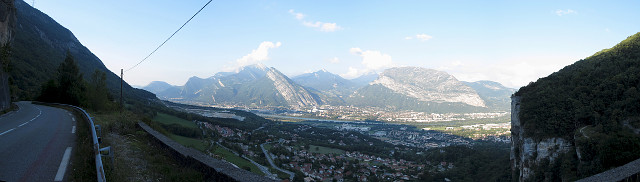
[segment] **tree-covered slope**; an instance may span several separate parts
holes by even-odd
[[[638,89],[640,85],[640,33],[636,33],[612,48],[597,53],[592,56],[568,66],[548,76],[521,88],[515,95],[521,97],[521,107],[520,118],[524,125],[527,132],[525,136],[564,136],[572,132],[579,127],[589,125],[613,125],[627,119],[640,116],[640,93]]]
[[[636,33],[613,47],[599,52],[583,60],[578,61],[548,76],[521,88],[514,95],[520,98],[520,112],[518,116],[524,131],[523,136],[538,141],[548,138],[563,138],[573,144],[575,151],[563,157],[555,163],[550,163],[551,168],[541,169],[534,174],[546,176],[535,177],[534,180],[548,179],[555,180],[554,175],[560,176],[564,179],[573,179],[585,177],[640,158],[640,129],[640,81],[640,33]],[[539,171],[551,171],[548,175]]]

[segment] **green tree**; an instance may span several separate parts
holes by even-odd
[[[85,92],[86,88],[86,84],[81,73],[76,63],[71,54],[67,51],[67,56],[63,62],[59,66],[57,70],[57,82],[53,80],[50,80],[42,86],[41,94],[38,99],[38,100],[46,102],[52,102],[68,104],[79,106],[85,106],[86,100],[86,96]]]
[[[60,98],[63,103],[67,103],[73,105],[83,105],[86,100],[84,93],[86,89],[83,78],[83,76],[80,72],[80,70],[71,54],[68,51],[65,59],[58,68],[58,73],[59,87],[62,92]]]
[[[102,71],[96,69],[93,74],[91,78],[91,83],[89,84],[88,93],[87,92],[89,105],[91,109],[103,111],[106,110],[112,110],[114,106],[112,97],[108,91],[106,80],[106,73]]]

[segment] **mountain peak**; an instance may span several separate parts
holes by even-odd
[[[338,75],[331,73],[324,69],[311,73],[307,73],[299,75],[292,78],[295,82],[303,86],[311,88],[329,95],[336,95],[345,96],[349,94],[356,89],[356,84],[350,81],[345,79]]]
[[[442,102],[463,103],[478,107],[486,107],[485,103],[473,89],[465,85],[453,76],[445,72],[436,70],[416,67],[397,67],[385,70],[377,79],[370,83],[370,85],[380,85],[400,94],[415,98],[421,101],[433,102],[444,103]]]
[[[152,93],[156,94],[165,90],[169,88],[173,87],[173,86],[166,82],[162,81],[152,81],[147,85],[141,88],[144,90],[146,90]]]
[[[242,67],[241,70],[244,69],[256,69],[266,71],[270,68],[269,67],[261,63],[256,63],[258,64],[253,64],[245,66]]]

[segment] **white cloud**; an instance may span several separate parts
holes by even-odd
[[[292,9],[290,9],[289,12],[290,14],[294,15],[296,19],[301,20],[305,18],[303,17],[307,16],[302,13],[297,13]]]
[[[381,53],[380,51],[368,50],[363,51],[362,49],[358,48],[350,48],[349,52],[362,58],[362,63],[363,68],[357,68],[349,67],[348,73],[342,74],[344,77],[351,78],[359,76],[359,75],[373,71],[377,71],[395,66],[395,64],[392,60],[392,58],[390,55]]]
[[[417,33],[416,38],[422,41],[426,41],[432,38],[432,36],[425,34],[418,34]]]
[[[359,48],[350,48],[350,51],[349,52],[353,54],[358,54],[358,55],[362,53],[362,50]]]
[[[328,62],[336,64],[334,63],[340,63],[340,59],[336,57],[334,57],[332,58],[327,60]]]
[[[579,59],[566,56],[531,56],[524,58],[513,58],[512,60],[496,62],[495,64],[485,65],[474,64],[475,61],[468,62],[454,61],[443,65],[436,69],[445,71],[453,75],[459,80],[468,81],[489,80],[498,82],[508,87],[514,88],[518,88],[526,85],[530,82],[535,82],[538,78],[545,77],[552,73],[561,69]]]
[[[411,40],[416,39],[422,41],[426,41],[432,39],[433,37],[429,35],[425,34],[417,34],[413,36],[408,36],[403,39],[407,40]]]
[[[249,65],[256,64],[260,63],[269,59],[269,50],[275,48],[280,47],[282,42],[278,42],[274,43],[269,41],[264,41],[259,45],[257,49],[252,50],[251,53],[248,54],[236,60],[235,64],[231,67],[227,67],[223,70],[229,71],[237,69],[237,68]]]
[[[362,73],[362,72],[355,68],[351,67],[349,67],[347,73],[341,74],[340,75],[341,77],[348,78],[355,78],[361,75]]]
[[[571,9],[563,10],[559,9],[555,11],[556,15],[561,16],[569,14],[577,14],[578,12]]]
[[[306,21],[303,19],[307,16],[305,14],[296,12],[292,9],[290,9],[289,12],[291,14],[298,20],[301,21],[304,26],[309,27],[316,28],[321,31],[326,32],[334,32],[342,29],[343,28],[336,24],[338,23],[330,23],[318,21]]]
[[[461,66],[464,66],[465,64],[460,61],[455,61],[450,64],[455,67]]]
[[[320,31],[327,32],[334,32],[343,28],[339,26],[335,23],[330,23],[318,22],[320,21],[313,22],[303,21],[303,25],[309,27],[315,28],[319,28]]]

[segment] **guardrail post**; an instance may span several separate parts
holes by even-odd
[[[114,152],[112,151],[111,150],[110,146],[102,148],[99,149],[101,157],[102,156],[109,157],[111,161],[111,165],[115,166],[114,159]],[[112,170],[113,170],[114,167],[109,168]]]
[[[95,125],[96,133],[97,131],[98,136],[102,136],[101,127],[100,125]]]

